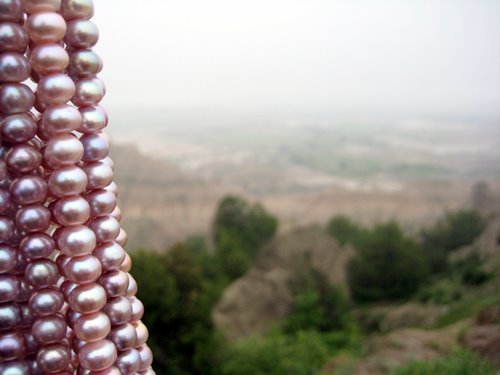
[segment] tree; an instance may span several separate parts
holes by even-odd
[[[361,228],[348,217],[343,215],[337,215],[332,217],[327,226],[327,230],[330,235],[340,243],[338,244],[344,245],[349,243],[355,245],[359,241],[361,236],[363,232],[362,228]]]

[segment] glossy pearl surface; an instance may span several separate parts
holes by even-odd
[[[26,112],[32,108],[35,101],[35,97],[33,93],[30,88],[26,85],[18,83],[6,83],[0,86],[0,111],[7,114],[21,113]]]
[[[42,288],[46,288],[52,285],[56,282],[59,277],[57,266],[54,262],[49,259],[43,258],[45,259],[37,259],[30,262],[26,268],[25,275],[25,280],[31,285],[38,289]]]
[[[56,135],[67,133],[77,129],[82,124],[82,116],[79,110],[71,105],[61,104],[47,109],[42,115],[39,126],[43,128],[43,130],[48,137],[53,137]]]
[[[36,362],[39,368],[46,373],[54,373],[65,370],[68,366],[70,362],[70,355],[68,350],[65,346],[58,344],[54,344],[43,347],[38,353],[36,357]]]
[[[88,179],[88,183],[87,188],[92,189],[104,188],[111,184],[113,177],[113,171],[109,166],[99,160],[98,162],[91,162],[84,165],[83,169],[87,175]]]
[[[92,76],[97,74],[101,71],[102,67],[102,60],[96,53],[91,50],[79,50],[72,53],[70,60],[69,67],[70,71],[74,76],[79,77],[83,77]]]
[[[16,327],[20,323],[21,319],[21,311],[18,305],[14,303],[4,304],[0,305],[0,331],[9,330]]]
[[[73,195],[71,196],[63,197],[54,202],[51,208],[53,220],[59,224],[65,226],[76,225],[85,223],[90,218],[90,208],[88,202],[84,198],[79,195]]]
[[[92,282],[98,279],[101,274],[102,267],[100,262],[95,256],[91,255],[82,255],[84,256],[74,257],[70,258],[64,265],[63,268],[65,276],[67,279],[79,284],[87,283]]]
[[[84,152],[82,158],[84,162],[94,161],[98,161],[107,157],[109,153],[110,146],[106,138],[100,132],[95,134],[90,134],[82,136],[80,139],[84,149]]]
[[[87,284],[79,285],[73,289],[69,296],[68,302],[71,309],[77,312],[84,314],[95,312],[103,308],[106,303],[106,293],[103,287],[96,283],[91,283]]]
[[[34,49],[31,54],[31,66],[36,72],[42,75],[46,75],[63,71],[69,65],[69,57],[64,48],[57,44],[40,45]]]
[[[97,28],[93,22],[86,20],[81,19],[68,22],[66,34],[64,40],[68,46],[74,49],[86,49],[92,47],[97,43],[99,36],[99,32]]]
[[[32,117],[25,114],[14,114],[7,117],[1,121],[0,126],[2,138],[4,140],[11,143],[20,143],[25,142],[29,140],[36,134],[37,130],[37,126],[35,122]]]
[[[107,242],[109,243],[104,243],[95,248],[93,255],[97,257],[100,261],[102,265],[104,271],[110,271],[119,269],[126,256],[126,252],[124,251],[122,247],[115,242]]]
[[[100,243],[114,241],[118,235],[120,230],[120,226],[117,220],[110,215],[106,215],[98,217],[89,223],[89,228],[93,230],[96,236],[97,243]]]
[[[102,310],[109,316],[112,326],[121,325],[131,320],[132,314],[132,306],[129,300],[122,296],[109,299],[105,306]]]
[[[13,270],[16,265],[17,258],[15,249],[5,244],[0,244],[0,274],[5,273],[6,273]]]
[[[58,11],[61,5],[61,0],[22,0],[23,6],[25,11],[29,14],[41,12],[54,12]]]
[[[87,342],[91,342],[101,340],[105,338],[109,334],[111,329],[111,325],[110,321],[108,317],[105,313],[101,312],[94,312],[96,313],[87,314],[80,316],[75,323],[73,328],[76,335],[79,339]]]
[[[53,316],[42,317],[36,320],[32,328],[32,333],[36,341],[42,345],[60,342],[65,336],[66,332],[67,325],[64,319],[59,316],[55,315]]]
[[[108,340],[103,340],[95,342],[89,343],[82,347],[79,352],[79,361],[82,366],[86,369],[93,371],[103,370],[111,366],[115,362],[117,357],[117,353],[116,348],[112,342]]]
[[[129,323],[125,323],[117,326],[114,326],[109,334],[108,339],[112,341],[115,345],[118,351],[126,350],[135,346],[137,341],[137,336],[136,331],[133,325]]]
[[[96,217],[104,215],[111,214],[116,206],[116,199],[115,195],[103,189],[96,189],[85,195],[85,197],[90,205],[91,217]]]
[[[138,370],[141,363],[141,359],[138,351],[132,348],[130,348],[118,354],[117,362],[116,360],[115,365],[120,370],[123,375],[127,375],[134,374]]]
[[[19,145],[15,145],[7,151],[5,158],[6,163],[8,168],[15,173],[26,173],[34,171],[42,162],[42,155],[38,149],[28,144],[21,144]]]
[[[87,19],[92,17],[94,13],[94,6],[92,0],[63,0],[61,8],[61,12],[66,20],[79,19]]]
[[[49,106],[65,104],[67,102],[71,99],[75,92],[75,84],[67,75],[60,73],[55,73],[42,78],[38,83],[36,94],[37,105],[37,109],[41,109],[42,111]]]
[[[26,22],[26,26],[30,39],[37,44],[42,44],[55,43],[61,41],[66,31],[66,22],[62,16],[52,11],[41,11],[43,12],[38,12],[28,17]]]
[[[47,183],[44,179],[36,175],[26,175],[18,178],[13,181],[10,187],[10,197],[14,203],[21,205],[25,205],[37,203],[42,203],[46,200],[48,190]]]
[[[96,241],[93,231],[82,225],[76,225],[74,226],[62,227],[56,230],[53,236],[60,251],[66,255],[71,256],[77,256],[91,253],[95,247]]]
[[[25,349],[25,345],[24,336],[19,332],[12,332],[8,333],[0,333],[0,362],[13,359],[22,358]]]
[[[51,196],[59,198],[60,197],[74,195],[84,192],[87,184],[87,176],[81,168],[74,166],[64,166],[56,170],[49,176],[48,183],[48,191]],[[89,210],[91,210],[91,206],[89,204]]]
[[[53,169],[61,167],[65,165],[71,165],[76,163],[83,156],[83,147],[80,141],[76,137],[71,134],[62,134],[51,138],[43,150],[44,161],[46,165]]]
[[[44,233],[35,233],[25,237],[20,243],[19,248],[22,254],[28,258],[33,259],[48,257],[52,254],[55,248],[55,242],[52,237]]]
[[[27,47],[29,40],[27,33],[23,27],[16,23],[6,22],[0,22],[0,51],[5,52],[20,52],[24,53]]]
[[[28,60],[22,55],[18,53],[12,52],[0,54],[0,81],[5,82],[21,82],[27,79],[30,75],[31,68]]]
[[[41,316],[53,315],[57,313],[62,308],[64,301],[64,297],[60,291],[54,288],[47,288],[45,289],[41,289],[34,293],[30,299],[29,304],[30,308],[36,315]]]
[[[127,289],[129,282],[128,276],[125,272],[121,271],[111,271],[105,273],[99,278],[98,282],[102,285],[106,292],[108,298],[116,297],[124,294]]]
[[[48,229],[50,223],[51,215],[49,210],[44,206],[40,204],[33,204],[19,209],[16,215],[15,220],[17,227],[21,230],[28,233],[39,232],[43,232]]]
[[[100,106],[88,106],[80,108],[80,112],[82,117],[82,123],[78,131],[85,134],[90,133],[95,133],[99,132],[106,127],[108,121],[108,117],[106,111]]]

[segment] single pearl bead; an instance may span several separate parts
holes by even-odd
[[[98,104],[101,101],[105,94],[105,87],[103,81],[96,77],[88,77],[79,79],[76,83],[75,93],[71,100],[76,106],[89,106]]]
[[[89,106],[80,108],[80,112],[82,117],[82,123],[78,131],[84,134],[95,133],[99,132],[107,126],[108,118],[107,114],[104,109],[100,106]]]
[[[101,263],[104,271],[118,270],[120,267],[126,256],[126,253],[120,245],[115,242],[108,242],[97,246],[93,252],[93,255],[97,257]]]
[[[24,354],[25,346],[24,336],[19,332],[16,331],[14,332],[5,333],[0,335],[0,362],[1,362],[18,358],[22,358]]]
[[[125,294],[127,297],[131,297],[136,295],[138,290],[137,282],[136,281],[131,274],[127,273],[126,274],[129,280],[128,286]]]
[[[129,299],[131,303],[132,307],[132,316],[130,320],[131,324],[132,323],[136,322],[142,319],[144,312],[144,306],[140,300],[135,297],[130,297]]]
[[[9,169],[15,173],[26,173],[30,172],[34,170],[41,164],[42,158],[40,151],[36,148],[28,144],[18,144],[10,148],[5,157],[5,161]]]
[[[28,17],[26,21],[26,26],[30,39],[36,44],[40,44],[57,43],[61,41],[66,31],[66,22],[62,16],[55,12],[39,12]]]
[[[43,316],[53,315],[57,313],[62,308],[64,301],[64,297],[61,292],[57,289],[53,288],[48,288],[46,289],[41,289],[34,293],[31,297],[29,301],[29,305],[32,310],[36,315]]]
[[[8,330],[16,327],[21,321],[21,311],[18,305],[14,303],[10,303],[6,304],[0,304],[0,331]]]
[[[56,12],[60,10],[61,4],[61,0],[22,0],[24,10],[29,14],[41,12]]]
[[[70,58],[69,67],[71,74],[77,77],[84,77],[93,76],[97,74],[101,71],[102,67],[102,59],[96,53],[91,50],[77,50],[72,53]]]
[[[51,137],[62,134],[68,133],[79,128],[82,122],[82,116],[77,108],[64,104],[48,108],[42,115],[39,126],[43,127],[45,133]]]
[[[36,106],[41,112],[50,106],[65,104],[67,102],[71,99],[75,92],[75,84],[66,74],[58,73],[41,78],[38,84],[36,94],[37,105]]]
[[[93,47],[97,43],[99,36],[99,32],[96,26],[93,22],[86,20],[79,19],[67,23],[67,30],[64,39],[65,43],[72,49],[87,49]]]
[[[47,196],[47,191],[48,189],[47,184],[44,179],[36,175],[26,175],[18,178],[13,181],[10,188],[10,196],[13,202],[20,205],[25,205],[44,202]]]
[[[17,259],[16,255],[16,251],[11,247],[5,244],[0,244],[0,274],[5,273],[12,271],[16,264]]]
[[[33,336],[31,331],[31,327],[29,327],[22,330],[23,335],[25,340],[26,347],[25,352],[26,355],[36,354],[39,349],[40,349],[40,345],[36,341]]]
[[[99,284],[101,284],[105,290],[108,298],[116,297],[124,294],[127,289],[129,281],[128,277],[126,273],[122,271],[111,271],[102,275],[98,280]]]
[[[128,298],[120,296],[108,300],[103,310],[109,317],[112,325],[115,326],[120,325],[126,323],[131,319],[132,315],[132,306]]]
[[[5,82],[21,82],[29,78],[30,74],[30,64],[28,60],[22,55],[18,53],[12,52],[0,54],[0,81]]]
[[[112,341],[115,345],[118,351],[122,351],[134,347],[137,337],[135,328],[129,323],[125,323],[112,328],[109,334],[108,339]]]
[[[88,283],[90,284],[79,285],[70,293],[69,298],[69,305],[72,310],[85,314],[91,313],[100,310],[106,303],[106,293],[103,287],[96,283]]]
[[[117,353],[116,349],[114,345],[111,341],[107,340],[102,340],[86,344],[80,349],[79,356],[79,361],[82,367],[89,370],[94,371],[102,370],[107,368],[111,366],[115,362],[117,357]]]
[[[86,314],[79,317],[74,326],[74,331],[76,335],[79,339],[87,342],[91,342],[101,340],[105,338],[109,334],[111,329],[111,325],[110,321],[108,317],[105,313],[101,312],[94,312],[96,313]]]
[[[35,122],[32,117],[25,114],[15,114],[8,116],[2,120],[0,124],[2,139],[5,141],[12,143],[20,143],[25,142],[29,140],[35,136],[37,131],[37,126]]]
[[[27,33],[23,27],[15,23],[1,22],[0,25],[0,51],[7,51],[24,53],[28,45],[29,39]]]
[[[109,185],[104,188],[105,190],[111,192],[117,197],[118,197],[119,193],[117,184],[114,181],[109,184]]]
[[[92,0],[63,0],[61,8],[61,12],[66,20],[79,19],[88,19],[92,17],[94,13],[94,6]]]
[[[91,217],[96,217],[104,215],[109,214],[113,211],[116,206],[116,197],[111,193],[103,189],[96,189],[87,194],[85,197],[89,203],[91,212]]]
[[[59,277],[58,269],[56,264],[49,259],[36,259],[29,263],[26,268],[25,275],[25,280],[31,285],[38,289],[42,288],[46,288],[52,285],[56,282]]]
[[[82,255],[84,256],[73,257],[69,259],[67,263],[63,266],[64,274],[67,279],[79,284],[87,283],[96,281],[101,274],[102,268],[101,264],[95,256],[91,255]]]
[[[82,157],[82,161],[86,162],[93,161],[98,161],[107,157],[109,153],[110,146],[106,138],[102,136],[102,134],[98,133],[96,134],[91,134],[83,135],[80,140],[84,148],[84,152]]]
[[[118,221],[108,214],[104,216],[100,216],[89,223],[89,228],[93,230],[96,236],[97,243],[100,243],[114,241],[117,236],[118,236],[120,228]]]
[[[36,358],[36,362],[39,368],[46,374],[50,374],[65,370],[68,366],[70,362],[70,354],[67,348],[60,344],[55,344],[43,347],[38,353]]]
[[[12,239],[14,232],[15,225],[13,220],[9,218],[4,216],[0,216],[0,243],[6,243]]]
[[[106,164],[114,171],[114,163],[112,159],[108,156],[102,159],[102,161]],[[105,133],[101,133],[101,136],[105,138],[109,145],[110,141],[110,137]]]
[[[87,175],[88,179],[87,189],[90,190],[101,188],[105,188],[113,182],[113,172],[111,168],[107,165],[99,161],[97,162],[91,162],[84,165],[83,169]]]
[[[131,348],[119,353],[115,365],[120,370],[123,375],[128,375],[136,373],[139,368],[140,362],[141,364],[141,359],[137,350]]]
[[[64,319],[56,314],[52,316],[42,317],[36,320],[34,324],[32,329],[32,333],[36,341],[42,345],[60,342],[65,336],[66,332],[67,325]]]
[[[111,214],[112,217],[119,222],[121,221],[122,217],[122,212],[118,205],[117,205]]]
[[[82,225],[76,225],[74,226],[57,228],[53,236],[59,250],[66,255],[71,256],[75,256],[89,254],[94,250],[96,243],[96,239],[92,230]]]
[[[87,176],[83,170],[76,166],[66,166],[56,170],[49,176],[48,183],[48,189],[51,196],[55,197],[59,197],[78,194],[84,192],[87,184]]]
[[[0,22],[11,21],[16,22],[22,18],[23,12],[21,1],[17,0],[0,0]]]
[[[50,44],[46,45],[42,45],[35,48],[31,53],[31,57],[30,57],[32,69],[41,75],[47,75],[64,71],[69,63],[69,57],[64,48],[57,44]]]
[[[31,328],[34,322],[36,317],[35,316],[31,309],[30,310],[29,305],[27,302],[19,303],[19,307],[21,308],[21,320],[20,327]]]
[[[151,351],[149,347],[147,345],[143,345],[137,348],[136,348],[139,353],[140,359],[140,363],[138,371],[144,371],[148,369],[151,365],[153,360],[153,356]]]
[[[79,195],[74,195],[61,198],[51,204],[52,217],[54,221],[63,226],[76,225],[85,223],[90,218],[90,208],[88,202],[84,198]]]
[[[83,153],[83,147],[80,141],[72,134],[63,134],[54,137],[48,142],[43,151],[44,161],[47,166],[53,169],[59,168],[64,165],[72,165],[79,161]]]
[[[134,323],[133,323],[136,333],[136,340],[133,347],[137,347],[142,345],[145,344],[149,337],[149,333],[147,327],[141,322],[143,321],[138,321]]]
[[[0,111],[7,114],[21,113],[29,111],[33,106],[35,101],[35,97],[33,93],[29,87],[23,84],[17,83],[5,83],[0,86]]]
[[[1,363],[0,364],[0,372],[1,374],[10,375],[22,375],[29,374],[30,369],[26,361],[24,360],[12,360],[14,361],[9,361]]]
[[[118,236],[115,241],[123,247],[124,246],[125,246],[128,240],[128,236],[126,232],[122,227]],[[127,271],[128,273],[128,270]]]
[[[20,252],[26,257],[30,259],[45,258],[50,256],[53,252],[55,248],[55,243],[53,239],[48,234],[42,233],[35,233],[25,237],[21,242],[19,248]]]
[[[18,211],[15,218],[16,224],[19,229],[28,233],[39,232],[43,232],[47,230],[50,224],[51,216],[50,210],[49,210],[44,206],[40,204],[36,204],[23,207]]]

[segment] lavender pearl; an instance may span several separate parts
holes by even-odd
[[[44,131],[51,137],[61,134],[67,133],[77,129],[82,124],[82,116],[77,108],[70,105],[63,104],[49,108],[44,112],[41,118],[39,126],[43,127]]]
[[[106,303],[106,293],[103,287],[96,283],[88,283],[90,284],[79,285],[70,293],[68,302],[71,309],[75,311],[80,313],[85,314],[91,313],[102,309]]]
[[[91,50],[80,50],[74,51],[71,55],[69,65],[69,69],[74,76],[79,77],[84,77],[93,76],[97,74],[101,71],[102,67],[102,60],[96,53]]]
[[[2,139],[8,142],[13,143],[20,143],[25,142],[29,140],[35,136],[37,131],[37,126],[35,122],[31,116],[24,114],[15,114],[7,117],[0,123]]]
[[[87,49],[93,47],[97,43],[99,36],[99,32],[97,28],[93,22],[87,20],[83,20],[79,19],[67,23],[67,30],[65,35],[64,40],[69,47],[73,49]]]
[[[59,105],[64,104],[71,99],[75,92],[75,86],[73,81],[65,74],[57,73],[44,77],[39,81],[36,94],[37,104],[37,109],[44,110],[49,106]]]
[[[87,194],[85,197],[89,203],[90,207],[91,217],[95,218],[96,217],[108,214],[111,214],[116,206],[116,197],[111,193],[103,189],[96,189]]]
[[[19,229],[25,232],[31,233],[36,232],[43,232],[48,229],[50,223],[51,215],[49,210],[44,206],[40,204],[35,204],[33,205],[25,206],[18,211],[15,218],[16,224]]]
[[[41,12],[58,12],[61,5],[61,0],[23,0],[23,6],[25,11],[30,14]]]
[[[87,184],[87,176],[83,170],[76,166],[66,166],[56,170],[49,176],[48,183],[48,187],[50,195],[56,197],[60,197],[78,194],[82,193],[85,189]]]
[[[87,189],[90,190],[107,187],[112,182],[113,176],[113,171],[109,166],[102,162],[91,162],[84,165],[83,169],[87,175],[88,181]]]
[[[40,316],[44,316],[53,315],[60,311],[63,305],[64,301],[64,297],[58,289],[48,288],[46,289],[41,289],[34,293],[31,297],[29,301],[29,305],[31,309],[36,315]]]
[[[37,203],[41,203],[45,201],[47,194],[47,184],[44,179],[36,175],[26,175],[18,178],[13,181],[10,188],[11,194],[11,198],[14,203],[21,205],[25,205]]]
[[[15,225],[13,220],[9,218],[4,216],[0,216],[0,243],[5,243],[12,239],[14,233],[14,229]]]
[[[47,144],[43,151],[43,153],[46,165],[53,169],[66,165],[71,165],[77,162],[83,154],[83,147],[80,141],[72,134],[63,134],[53,137]]]
[[[114,181],[108,185],[104,187],[105,190],[110,192],[114,194],[117,198],[119,193],[117,185]],[[111,170],[112,172],[112,169]]]
[[[59,224],[65,226],[83,224],[90,218],[90,208],[88,202],[82,197],[78,195],[74,195],[72,196],[63,197],[54,202],[54,203],[51,207],[52,215],[53,219]]]
[[[120,371],[116,367],[112,366],[113,367],[109,367],[103,370],[95,371],[91,371],[87,373],[84,374],[87,375],[122,375]]]
[[[30,371],[29,367],[26,361],[22,360],[14,360],[12,361],[8,361],[1,363],[0,364],[0,374],[9,375],[25,375],[31,373],[28,371]]]
[[[137,321],[141,320],[144,314],[144,306],[140,300],[135,297],[130,297],[130,301],[132,306],[132,316],[130,320],[131,323],[137,322]]]
[[[0,362],[13,359],[22,358],[24,354],[25,346],[24,336],[20,332],[16,332],[5,333],[0,335]]]
[[[6,83],[0,86],[0,111],[4,113],[9,114],[21,113],[29,111],[33,106],[35,101],[35,97],[33,93],[29,87],[23,84],[15,83]]]
[[[15,173],[26,173],[31,172],[37,168],[41,164],[42,156],[39,150],[32,146],[28,144],[20,144],[18,145],[14,145],[7,153],[5,159],[7,165],[9,169]]]
[[[105,87],[103,82],[99,78],[95,77],[80,78],[76,83],[75,88],[76,86],[74,97],[70,100],[77,106],[89,106],[98,104],[101,101],[105,94]]]
[[[39,12],[28,17],[26,23],[26,28],[31,40],[35,43],[40,45],[41,44],[56,43],[61,41],[66,31],[66,23],[62,16],[52,11],[47,11],[45,12]]]
[[[98,161],[107,157],[109,153],[110,146],[106,138],[99,133],[95,134],[91,134],[85,135],[80,138],[84,149],[84,152],[82,157],[82,161],[86,162],[93,161]]]
[[[115,242],[108,242],[102,244],[95,248],[93,255],[97,257],[101,263],[104,271],[118,270],[125,258],[126,254],[122,247]]]
[[[151,365],[153,360],[153,356],[151,351],[149,347],[147,345],[143,345],[137,348],[136,348],[139,353],[140,359],[140,363],[138,371],[144,371],[148,369]]]
[[[5,244],[0,244],[0,274],[6,273],[12,271],[16,265],[16,263],[17,259],[15,250],[11,247]]]
[[[108,120],[107,114],[103,108],[99,106],[89,106],[80,108],[80,112],[82,117],[82,123],[78,131],[85,134],[95,133],[99,132],[106,127]]]
[[[29,40],[28,36],[24,28],[16,23],[4,22],[6,23],[0,22],[0,51],[19,52],[24,53],[27,47]],[[4,14],[1,11],[0,14]]]
[[[33,324],[35,320],[35,316],[32,311],[29,307],[28,303],[22,303],[18,304],[21,309],[21,320],[20,327],[31,327]]]
[[[122,217],[122,212],[118,205],[117,205],[111,214],[112,217],[114,218],[119,222],[121,221]],[[118,234],[120,234],[119,232]]]
[[[66,255],[71,256],[77,256],[91,253],[96,244],[96,239],[94,233],[90,229],[85,226],[79,225],[74,225],[76,226],[64,227],[57,229],[53,236],[60,251]]]
[[[35,233],[25,237],[21,242],[19,246],[20,251],[26,258],[33,259],[49,257],[53,252],[55,248],[55,243],[53,239],[48,235],[44,233]]]
[[[30,65],[28,60],[22,55],[18,53],[11,52],[0,54],[0,81],[5,82],[21,82],[27,79],[30,75]]]
[[[36,341],[33,336],[31,331],[31,327],[22,330],[23,335],[25,340],[25,345],[26,349],[25,350],[25,354],[28,355],[34,354],[40,349],[40,345]]]
[[[0,331],[5,331],[16,327],[21,321],[21,311],[18,305],[14,303],[4,304],[0,305]]]
[[[59,277],[57,266],[54,262],[49,259],[36,259],[29,263],[26,268],[25,275],[25,280],[31,285],[38,289],[42,288],[46,288],[52,285],[56,282]]]
[[[89,223],[89,228],[93,230],[96,236],[97,243],[100,243],[114,241],[118,235],[120,230],[120,225],[116,219],[109,215],[100,216]]]
[[[138,321],[134,323],[133,324],[134,328],[136,332],[136,340],[133,347],[137,347],[142,345],[145,344],[148,339],[149,335],[149,333],[147,327],[141,322],[143,321]]]
[[[69,64],[69,57],[64,48],[57,44],[48,44],[36,47],[32,52],[30,57],[32,69],[34,69],[39,75],[47,75],[53,73],[63,72]]]
[[[9,21],[17,21],[22,18],[23,10],[21,5],[21,1],[17,0],[0,0],[0,22]]]
[[[127,375],[134,374],[138,370],[141,363],[141,359],[138,351],[132,348],[119,353],[115,365],[121,372],[123,375]]]
[[[79,317],[74,326],[74,331],[76,335],[79,339],[87,342],[91,342],[101,340],[105,338],[110,332],[111,328],[111,324],[109,319],[107,315],[102,312],[94,312],[96,313],[86,314]]]
[[[129,323],[125,323],[117,326],[114,326],[108,336],[108,339],[112,341],[115,345],[118,351],[126,350],[131,348],[135,345],[137,338],[136,331],[133,325]]]
[[[115,298],[109,299],[105,306],[103,310],[108,316],[113,326],[121,325],[128,322],[132,316],[132,306],[129,300],[126,297],[120,296]]]
[[[82,314],[79,313],[70,309],[69,308],[66,314],[66,319],[69,326],[69,327],[73,328],[76,322]]]
[[[110,298],[119,296],[124,294],[127,289],[129,282],[128,276],[125,272],[121,271],[111,271],[102,275],[97,281],[102,285],[105,290],[108,297]]]
[[[0,189],[0,213],[5,213],[3,214],[9,215],[15,209],[12,205],[11,198],[11,196],[8,190],[4,189]]]
[[[137,282],[136,281],[131,274],[127,273],[126,273],[129,280],[127,289],[125,294],[127,297],[131,297],[136,295],[138,290]]]
[[[15,299],[16,302],[24,302],[28,301],[31,295],[35,288],[22,278],[19,281],[19,292]],[[24,272],[20,273],[24,275]]]
[[[102,268],[101,264],[97,258],[92,255],[82,255],[84,256],[74,257],[70,258],[67,263],[65,263],[63,267],[64,273],[67,279],[79,284],[93,282],[98,279],[101,273]]]
[[[79,362],[83,368],[93,371],[96,371],[105,369],[111,366],[115,361],[117,357],[117,353],[116,349],[114,345],[111,341],[107,340],[102,340],[86,344],[80,349],[79,356]]]
[[[92,17],[94,13],[94,6],[92,0],[63,0],[61,8],[61,12],[66,20],[79,19],[87,19]]]
[[[36,320],[32,328],[32,333],[35,339],[39,344],[44,345],[60,342],[65,336],[67,326],[65,320],[59,316],[55,315],[53,316],[42,317]]]
[[[126,232],[122,227],[118,236],[115,241],[123,247],[124,246],[125,246],[128,240],[128,236]]]
[[[67,348],[60,344],[56,344],[52,345],[46,346],[39,351],[36,358],[36,362],[39,368],[46,374],[51,373],[55,373],[60,371],[64,371],[68,366],[70,362],[70,354]]]

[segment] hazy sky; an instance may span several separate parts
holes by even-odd
[[[105,66],[102,76],[108,88],[106,104],[112,110],[119,108],[169,108],[293,112],[362,113],[396,113],[500,116],[500,0],[170,0],[96,0],[96,15],[94,19],[101,31],[98,50],[104,60]]]

